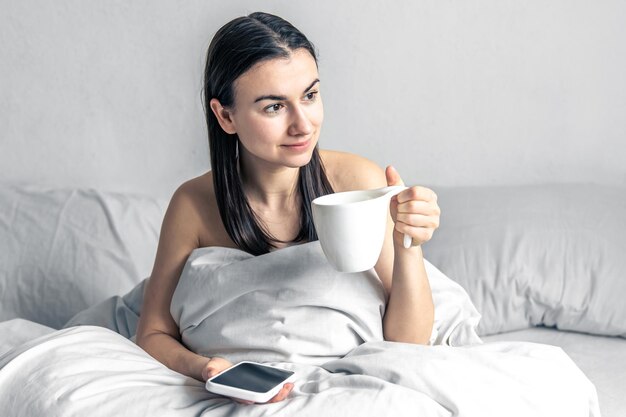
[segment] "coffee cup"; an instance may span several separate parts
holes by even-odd
[[[312,202],[312,212],[313,220],[322,249],[330,264],[337,270],[343,272],[358,272],[368,270],[374,267],[380,255],[385,237],[390,199],[408,187],[402,186],[389,186],[382,188],[369,190],[349,191],[330,194],[316,198]],[[407,247],[411,245],[411,237],[405,234],[403,246]]]

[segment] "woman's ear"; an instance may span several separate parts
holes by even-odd
[[[232,119],[230,110],[222,106],[220,102],[216,98],[210,99],[210,105],[211,109],[215,115],[222,129],[228,134],[235,134],[236,130]]]

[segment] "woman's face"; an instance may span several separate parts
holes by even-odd
[[[316,62],[306,49],[294,50],[289,59],[279,58],[260,62],[238,78],[234,83],[235,101],[230,111],[232,127],[240,138],[240,157],[246,164],[297,167],[307,164],[317,143],[323,118],[323,110]]]

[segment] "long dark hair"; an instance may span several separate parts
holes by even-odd
[[[258,62],[275,58],[288,58],[291,52],[300,48],[306,49],[317,62],[314,46],[300,31],[282,18],[267,13],[257,12],[246,16],[234,19],[218,30],[208,48],[204,77],[204,108],[207,124],[215,195],[222,221],[229,236],[239,248],[255,255],[269,252],[280,241],[271,236],[251,207],[244,192],[238,172],[238,155],[239,137],[235,134],[227,134],[220,126],[210,107],[210,100],[216,98],[225,108],[234,104],[234,81]],[[309,163],[299,169],[297,192],[300,198],[300,230],[293,242],[318,240],[312,218],[311,202],[314,198],[333,192],[316,145]]]

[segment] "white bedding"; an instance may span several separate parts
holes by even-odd
[[[256,256],[240,250],[220,247],[199,248],[192,252],[186,263],[172,298],[170,310],[180,330],[182,341],[192,350],[203,355],[225,357],[234,363],[244,360],[261,361],[286,361],[318,365],[331,359],[340,358],[362,343],[383,339],[382,322],[385,310],[385,298],[383,286],[373,269],[356,273],[340,273],[333,269],[325,258],[319,242],[315,241]],[[460,344],[481,343],[475,331],[479,316],[465,293],[427,261],[426,267],[437,307],[432,343],[443,344]]]
[[[464,293],[454,293],[458,287],[427,262],[437,312],[434,347],[382,341],[381,323],[384,303],[382,287],[373,271],[355,274],[338,273],[329,266],[317,241],[254,257],[242,251],[224,248],[205,248],[194,251],[187,261],[170,308],[180,327],[184,341],[200,352],[225,355],[234,361],[249,359],[277,364],[296,371],[295,388],[287,400],[276,404],[244,406],[206,392],[202,383],[183,376],[165,367],[127,338],[108,328],[84,325],[56,331],[22,345],[0,357],[0,391],[11,401],[0,401],[0,416],[100,416],[127,415],[232,416],[255,416],[268,415],[355,416],[406,415],[439,416],[557,416],[579,417],[599,416],[595,387],[560,348],[539,344],[512,342],[481,344],[475,333],[476,313]],[[119,315],[121,303],[106,303],[113,317],[133,317],[126,314]],[[141,295],[136,289],[129,294]]]
[[[437,190],[444,216],[436,237],[424,247],[426,255],[441,271],[427,263],[428,276],[445,278],[432,282],[439,342],[461,346],[474,336],[479,317],[469,296],[483,313],[480,328],[484,335],[540,324],[599,334],[624,334],[626,319],[621,295],[624,291],[626,233],[623,214],[626,204],[624,189],[580,185],[565,186],[555,185],[536,187],[463,187]],[[69,331],[53,333],[53,329],[25,320],[9,320],[18,317],[58,328],[74,315],[70,324],[99,324],[130,338],[133,334],[140,306],[135,295],[142,293],[141,281],[150,271],[166,201],[86,190],[65,190],[3,185],[0,189],[0,355],[25,341],[47,334],[49,338],[31,345],[37,346],[0,372],[0,378],[25,368],[31,357],[45,366],[38,371],[70,372],[76,368],[59,369],[68,362],[50,363],[49,358],[81,354],[80,346],[71,354]],[[561,346],[597,386],[604,417],[623,417],[626,406],[623,401],[626,373],[624,356],[626,340],[541,329],[529,329],[488,337],[484,340],[526,340]],[[98,357],[98,352],[114,353],[126,349],[118,336],[103,336],[92,328],[89,334],[97,334],[92,346],[82,330],[72,336],[74,341],[83,340],[84,365],[97,367],[111,359]],[[45,398],[34,394],[32,377],[25,386],[41,412]],[[58,380],[50,384],[71,397],[74,388],[84,394],[86,387],[62,386]],[[2,412],[8,408],[14,391],[0,391]],[[588,222],[576,221],[593,213],[602,213],[601,221],[590,227]],[[346,383],[347,396],[365,401],[374,395],[369,391],[361,398]],[[107,386],[89,383],[105,399]],[[148,361],[144,365],[158,374],[159,364]],[[450,285],[441,270],[461,285]],[[138,353],[131,349],[128,359],[136,361]],[[87,353],[98,344],[108,349]],[[367,363],[363,370],[372,373],[374,364]],[[183,392],[196,385],[192,382],[177,391]],[[361,376],[341,379],[362,382]],[[149,380],[136,380],[137,384],[151,385]],[[156,408],[165,399],[153,399]],[[155,392],[168,390],[155,384]],[[338,396],[340,389],[333,386],[332,393]],[[104,371],[100,376],[116,379]],[[123,353],[112,362],[124,360]],[[50,409],[41,415],[55,415]],[[136,291],[123,295],[134,286]],[[401,384],[391,390],[401,390]]]
[[[201,383],[168,369],[126,338],[108,329],[92,326],[80,326],[53,332],[28,343],[0,358],[0,391],[6,400],[0,402],[0,416],[111,416],[115,415],[186,416],[260,416],[264,415],[299,416],[416,416],[423,416],[510,417],[599,416],[595,389],[561,349],[545,345],[511,342],[491,343],[466,347],[424,346],[387,342],[371,342],[361,345],[344,358],[330,361],[321,366],[275,363],[298,372],[294,390],[284,402],[264,405],[242,405],[208,393]]]
[[[12,349],[22,344],[54,331],[55,329],[24,319],[12,319],[0,323],[0,356]]]
[[[525,341],[548,344],[560,347],[565,351],[595,385],[598,392],[601,413],[603,417],[622,417],[626,415],[626,340],[618,337],[608,337],[561,331],[550,328],[537,327],[523,330],[484,337],[484,342],[503,341]]]

